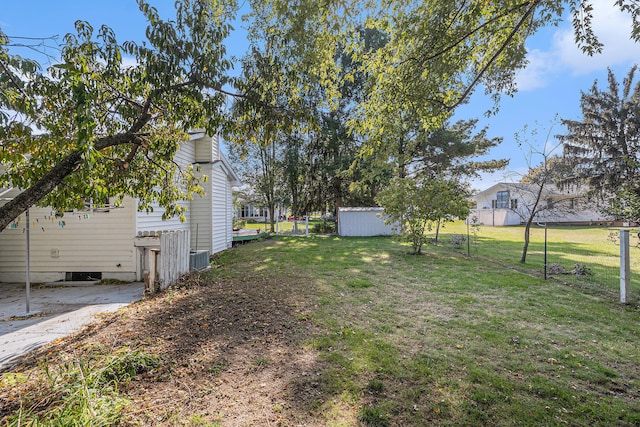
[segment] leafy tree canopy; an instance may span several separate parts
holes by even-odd
[[[189,168],[179,169],[172,158],[188,130],[202,128],[213,134],[223,129],[240,141],[245,137],[270,144],[275,134],[294,128],[303,116],[306,125],[319,124],[317,109],[332,110],[340,103],[342,82],[364,77],[365,88],[349,121],[350,132],[358,132],[368,151],[385,152],[399,139],[439,129],[480,83],[493,95],[514,92],[514,72],[525,64],[525,39],[541,27],[557,23],[567,7],[572,11],[577,43],[588,53],[601,48],[589,25],[592,11],[590,0],[473,0],[469,1],[341,0],[314,1],[252,0],[248,21],[252,53],[245,58],[242,78],[235,81],[228,76],[231,65],[223,45],[238,8],[234,0],[177,0],[175,20],[163,20],[146,0],[137,1],[149,24],[144,43],[118,42],[112,30],[104,26],[96,29],[86,22],[77,22],[75,33],[65,36],[60,62],[44,72],[33,62],[10,54],[10,38],[0,32],[0,94],[1,162],[5,169],[0,179],[3,186],[19,187],[26,190],[0,209],[0,230],[35,202],[62,210],[76,206],[89,197],[102,201],[105,195],[136,196],[144,209],[159,201],[170,217],[183,211],[177,201],[200,189]],[[633,39],[640,38],[636,1],[618,0],[614,4],[634,17]],[[229,86],[237,91],[232,121],[225,104]],[[336,57],[343,48],[359,66],[351,71]],[[375,30],[382,36],[375,48],[362,35],[362,29]],[[124,65],[126,55],[135,59],[132,65]]]
[[[396,223],[400,225],[402,237],[412,245],[412,254],[420,254],[422,247],[427,240],[425,231],[430,231],[434,224],[442,220],[449,220],[455,217],[466,217],[469,213],[468,188],[455,179],[411,178],[413,177],[400,178],[396,177],[391,181],[390,185],[378,194],[377,200],[385,209],[384,213],[387,223]]]
[[[184,210],[177,202],[202,189],[190,168],[179,168],[173,160],[180,141],[186,141],[190,130],[201,129],[214,133],[226,123],[224,85],[229,82],[228,71],[231,65],[226,56],[224,41],[230,29],[229,23],[235,9],[232,3],[183,0],[176,2],[176,20],[166,21],[144,0],[138,0],[139,8],[148,21],[146,41],[140,44],[132,42],[119,43],[111,29],[105,26],[95,29],[88,22],[76,21],[76,33],[65,35],[60,61],[44,72],[34,63],[12,55],[9,51],[10,39],[0,32],[0,62],[3,72],[0,81],[0,162],[4,168],[0,181],[0,186],[25,189],[21,194],[0,208],[0,229],[4,228],[17,216],[35,203],[52,206],[59,211],[81,207],[87,199],[104,200],[106,196],[133,196],[139,198],[141,207],[149,209],[155,201],[166,207],[166,216],[179,215]],[[123,63],[124,56],[134,57],[134,64]]]
[[[564,144],[565,157],[572,166],[571,174],[566,175],[562,181],[563,185],[586,184],[592,195],[611,199],[609,213],[618,218],[635,220],[640,219],[640,213],[637,209],[640,196],[640,82],[636,78],[637,67],[633,66],[620,85],[613,72],[609,70],[606,90],[602,91],[596,81],[590,90],[581,95],[582,120],[562,120],[568,132],[558,137]]]

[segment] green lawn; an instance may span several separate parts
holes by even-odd
[[[619,289],[619,228],[611,227],[592,227],[550,226],[547,231],[547,265],[558,264],[568,271],[574,270],[576,264],[586,266],[590,274],[586,276],[566,275],[556,276],[556,278],[575,284],[597,284],[603,292],[616,293]],[[524,240],[524,227],[494,227],[480,226],[474,239],[473,229],[469,231],[471,245],[469,251],[472,256],[482,257],[537,274],[544,272],[544,242],[545,230],[541,227],[532,227],[531,232],[531,241],[528,252],[527,261],[524,265],[519,262]],[[637,233],[638,229],[630,229],[631,274],[640,278],[640,250]],[[461,222],[449,224],[441,231],[440,243],[446,246],[452,235],[457,234],[467,235],[467,226]],[[460,249],[467,253],[467,245]]]
[[[338,414],[345,405],[357,405],[361,422],[367,425],[619,425],[640,424],[640,354],[637,350],[640,320],[636,295],[633,305],[623,306],[605,296],[594,295],[560,281],[547,281],[478,257],[469,257],[448,247],[427,247],[425,256],[407,256],[408,247],[388,238],[351,238],[327,237],[295,238],[280,237],[233,253],[225,275],[236,266],[259,268],[268,276],[298,275],[313,289],[315,310],[309,315],[323,330],[307,342],[327,365],[319,380],[323,391],[317,402],[319,416],[326,416],[328,425],[340,425]],[[483,255],[484,242],[501,243],[502,250],[490,249],[500,262],[511,259],[512,252],[519,247],[516,229],[483,230],[478,252]],[[589,247],[589,242],[572,245]],[[566,229],[566,236],[578,230]],[[582,229],[580,236],[592,236]]]
[[[275,231],[278,233],[293,233],[294,221],[281,221],[277,223],[277,228]],[[270,229],[270,224],[262,222],[256,223],[247,223],[242,227],[245,229],[259,229],[269,231]],[[323,222],[319,219],[310,219],[309,222],[309,233],[313,232],[315,226]],[[305,221],[298,221],[298,233],[304,234],[306,225]]]
[[[241,403],[252,419],[245,425],[283,425],[344,426],[510,426],[514,425],[575,426],[640,426],[640,307],[637,289],[631,297],[632,304],[620,305],[608,286],[590,282],[573,282],[564,277],[543,280],[540,274],[540,230],[535,231],[530,260],[524,267],[518,263],[522,228],[482,228],[470,255],[448,243],[452,234],[467,233],[463,224],[453,224],[441,232],[439,246],[426,245],[422,256],[408,255],[410,247],[392,238],[349,238],[314,235],[307,237],[281,236],[237,247],[216,259],[216,268],[200,276],[192,287],[174,288],[161,297],[168,307],[139,305],[123,313],[127,334],[115,334],[106,324],[99,343],[118,341],[113,347],[139,348],[151,367],[153,374],[110,389],[110,399],[139,399],[155,387],[168,387],[180,400],[142,409],[161,425],[237,425],[223,417],[216,395],[223,382],[218,376],[237,374],[236,381],[255,379],[255,393]],[[614,243],[605,244],[607,229],[559,228],[548,235],[557,257],[573,264],[575,256],[610,257],[616,252]],[[260,373],[283,364],[287,371],[267,381],[286,381],[278,398],[265,406],[255,406],[269,385]],[[41,411],[58,402],[44,396],[27,404]],[[187,331],[206,320],[206,328],[170,335],[171,327],[188,324]],[[18,377],[4,376],[3,385],[39,376],[27,370]],[[264,335],[273,324],[280,325],[271,336]],[[184,339],[187,343],[177,354],[174,347]],[[219,361],[214,370],[205,361]],[[173,336],[164,341],[149,337]],[[240,335],[232,347],[225,344]],[[233,357],[242,348],[242,359]],[[91,412],[99,406],[89,402]],[[161,418],[169,410],[173,416]],[[191,423],[183,418],[191,413]],[[208,327],[215,320],[220,326]]]

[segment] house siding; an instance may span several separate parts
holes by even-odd
[[[148,213],[144,211],[138,213],[136,219],[135,235],[146,232],[163,231],[189,230],[190,214],[191,214],[189,208],[184,214],[186,221],[182,223],[179,218],[175,217],[165,220],[162,219],[165,210],[156,203],[152,205],[153,211]],[[186,206],[188,206],[185,201]]]
[[[30,235],[30,275],[33,282],[64,280],[66,272],[101,272],[103,278],[117,278],[123,280],[135,280],[135,252],[132,241],[135,210],[133,199],[126,199],[121,208],[113,208],[106,212],[88,212],[67,213],[61,218],[52,218],[51,208],[31,208],[30,213],[31,224]],[[0,233],[0,281],[21,281],[25,280],[26,262],[26,251],[25,214],[20,216],[16,229],[9,227]]]
[[[474,215],[477,223],[492,226],[520,225],[528,215],[527,206],[532,206],[536,196],[536,188],[530,189],[519,187],[528,184],[511,184],[499,183],[477,194],[474,198],[478,208],[473,210],[470,216],[473,220]],[[547,198],[560,206],[560,210],[541,210],[534,218],[534,222],[555,223],[593,223],[606,222],[607,220],[597,209],[590,206],[586,200],[577,194],[561,194],[557,192],[545,192],[542,196],[540,203],[546,203]],[[512,209],[496,208],[494,203],[497,199],[497,193],[506,190],[509,194],[509,205],[514,207],[513,200],[517,201],[517,206]],[[569,199],[576,199],[580,206],[576,209],[562,208],[563,204],[569,203]]]
[[[519,215],[512,211],[507,209],[500,209],[487,208],[483,209],[478,209],[474,211],[476,218],[476,222],[479,224],[497,226],[517,225],[521,224],[521,219]]]
[[[138,213],[136,221],[136,234],[145,232],[162,231],[190,230],[189,221],[190,212],[188,200],[180,203],[188,208],[185,214],[185,222],[181,222],[179,218],[175,217],[165,220],[162,217],[166,210],[156,203],[152,204],[152,211],[148,212],[144,211]],[[193,163],[196,154],[196,144],[192,141],[188,141],[181,144],[175,156],[176,163],[181,166],[185,166]]]
[[[100,272],[103,278],[113,278],[121,280],[141,280],[145,266],[144,247],[135,247],[135,237],[144,232],[191,230],[191,249],[209,249],[212,253],[229,248],[232,242],[232,206],[231,183],[238,180],[223,160],[213,160],[199,165],[200,171],[195,173],[210,176],[204,184],[206,196],[194,195],[193,200],[183,202],[188,209],[185,215],[186,221],[182,222],[177,218],[162,220],[164,209],[155,204],[152,212],[138,212],[137,200],[125,197],[122,208],[113,208],[106,212],[88,212],[68,213],[62,218],[53,218],[50,208],[34,208],[30,210],[32,225],[30,236],[30,278],[35,283],[65,279],[66,273],[77,272]],[[24,281],[26,266],[26,235],[22,232],[25,226],[23,217],[22,223],[18,222],[16,227],[9,227],[0,233],[0,282]],[[209,158],[214,156],[224,159],[220,153],[217,138],[202,137],[182,143],[175,157],[176,162],[181,165],[194,164],[198,151]],[[19,189],[3,195],[4,198],[16,197]]]
[[[212,164],[200,164],[201,175],[207,175],[208,179],[206,183],[207,187],[206,195],[203,197],[195,196],[191,203],[191,229],[193,237],[191,243],[192,250],[196,250],[196,227],[198,237],[197,250],[209,250],[212,254],[229,248],[232,244],[233,211],[232,194],[232,188],[222,162],[216,162]]]
[[[219,137],[215,136],[213,137],[205,136],[195,140],[195,161],[202,163],[211,163],[216,161],[220,159],[219,142]]]
[[[210,165],[206,164],[200,166],[200,171],[199,176],[207,175],[208,179],[204,184],[206,187],[205,196],[195,195],[191,203],[191,245],[191,250],[206,250],[211,251],[212,243],[212,225],[211,212],[212,200],[211,202],[212,185]]]
[[[227,248],[231,248],[233,243],[233,222],[235,209],[234,208],[233,201],[232,184],[226,179],[226,186],[225,193],[227,201],[226,208],[226,217],[227,221],[226,234],[226,238],[225,240]]]
[[[232,213],[227,214],[228,199],[227,194],[229,187],[226,173],[221,162],[212,165],[211,178],[213,191],[212,192],[212,239],[213,237],[211,252],[214,253],[222,251],[228,248],[228,234],[231,230],[232,225],[230,225],[227,216]]]

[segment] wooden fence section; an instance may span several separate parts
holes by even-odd
[[[189,272],[190,236],[190,231],[186,230],[180,230],[178,231],[165,231],[160,234],[160,258],[156,267],[158,274],[157,279],[161,290],[165,289],[176,282],[180,277]]]

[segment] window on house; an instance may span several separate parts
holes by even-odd
[[[105,196],[102,200],[94,199],[90,198],[83,201],[83,207],[74,208],[74,209],[65,210],[64,213],[80,213],[87,214],[97,212],[109,212],[111,208],[114,208],[115,206],[111,204],[108,196]]]
[[[510,205],[511,209],[515,209],[514,210],[518,208],[518,199],[511,199],[511,203]]]
[[[88,210],[92,212],[109,212],[112,206],[110,200],[108,196],[106,196],[101,200],[91,199],[85,202],[85,210]]]
[[[572,209],[577,209],[578,207],[578,203],[577,199],[572,198],[570,199],[569,200],[569,208]]]
[[[497,193],[496,208],[501,209],[505,209],[509,208],[509,192],[507,191],[498,191]]]

